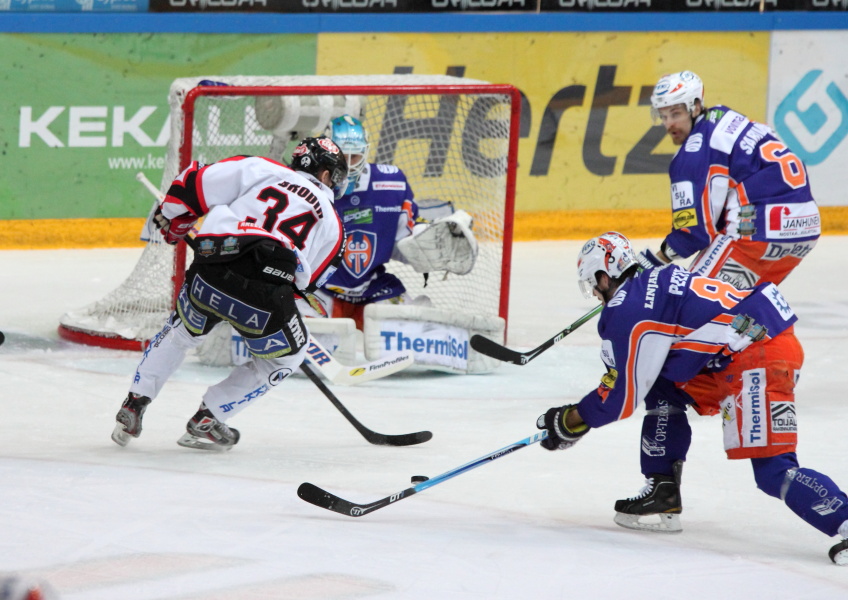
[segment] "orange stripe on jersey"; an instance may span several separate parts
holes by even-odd
[[[618,420],[624,419],[632,415],[635,409],[637,401],[636,386],[636,359],[639,354],[639,347],[645,335],[654,334],[660,334],[673,337],[687,335],[694,330],[677,325],[651,321],[640,321],[633,329],[631,333],[626,370],[626,386],[624,402]]]
[[[701,200],[702,206],[702,213],[704,217],[704,226],[711,238],[714,238],[718,232],[712,214],[710,190],[711,188],[711,181],[714,177],[719,176],[729,177],[729,171],[728,167],[720,165],[711,165],[708,172]]]
[[[724,348],[724,344],[699,341],[693,341],[681,340],[681,341],[673,344],[671,348],[674,350],[685,350],[708,354],[714,354],[719,352]]]
[[[415,223],[413,214],[412,203],[410,200],[405,200],[402,205],[401,211],[406,214],[407,218],[407,227],[409,231],[412,232]]]
[[[734,320],[735,316],[727,313],[721,313],[712,319],[711,322],[717,323],[721,323],[725,324],[730,323]]]

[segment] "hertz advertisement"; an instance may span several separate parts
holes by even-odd
[[[412,34],[320,34],[318,42],[317,74],[321,75],[413,73],[420,74],[454,74],[495,83],[510,83],[519,88],[528,101],[519,153],[517,212],[620,209],[669,209],[668,163],[676,149],[650,117],[649,96],[657,79],[666,72],[694,69],[705,82],[707,104],[726,104],[756,120],[765,121],[770,34],[766,33],[686,33],[588,33]]]

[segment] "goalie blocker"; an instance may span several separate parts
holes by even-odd
[[[405,351],[413,351],[415,364],[434,370],[456,373],[483,373],[495,369],[501,362],[477,352],[471,348],[469,341],[472,335],[479,334],[503,343],[505,334],[505,321],[500,317],[475,315],[429,307],[412,305],[370,304],[364,308],[364,347],[367,360],[375,360]]]

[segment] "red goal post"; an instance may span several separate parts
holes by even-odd
[[[447,76],[393,75],[365,76],[287,76],[283,77],[213,76],[175,79],[169,94],[171,133],[160,188],[162,192],[192,160],[208,163],[239,154],[264,155],[276,160],[286,160],[297,139],[322,133],[330,119],[348,113],[363,120],[371,142],[369,162],[393,165],[404,171],[424,217],[436,218],[458,208],[471,213],[480,248],[476,266],[467,276],[433,274],[425,289],[423,277],[405,265],[394,261],[387,267],[403,281],[411,296],[427,294],[436,307],[507,319],[521,96],[516,87]],[[157,332],[170,311],[183,280],[189,252],[183,242],[174,249],[163,242],[155,231],[129,278],[105,298],[79,310],[66,313],[60,321],[59,334],[73,341],[116,348],[138,349]]]

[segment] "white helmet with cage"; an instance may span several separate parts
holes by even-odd
[[[659,119],[659,109],[682,104],[686,106],[687,111],[691,114],[695,107],[696,100],[700,102],[701,106],[704,107],[704,86],[700,77],[689,70],[662,76],[656,85],[651,96],[651,114],[654,119]]]
[[[586,298],[592,298],[594,288],[598,285],[597,275],[599,271],[607,274],[611,279],[617,279],[634,266],[639,264],[629,240],[620,233],[610,231],[589,240],[582,248],[578,256],[577,268],[578,272],[578,281],[581,291]]]
[[[366,130],[360,120],[349,115],[344,115],[329,121],[325,135],[329,137],[339,146],[346,157],[349,169],[348,174],[348,184],[346,193],[352,192],[361,173],[367,163],[370,146]]]

